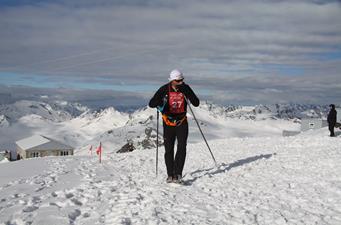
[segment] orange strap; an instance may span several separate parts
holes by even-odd
[[[172,126],[180,126],[184,120],[185,121],[187,118],[187,116],[185,116],[180,120],[174,120],[173,122],[169,120],[170,119],[166,116],[168,115],[162,114],[162,117],[163,121],[167,124],[165,125]]]

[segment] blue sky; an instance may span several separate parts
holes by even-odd
[[[97,92],[109,90],[134,93],[147,99],[163,84],[167,82],[169,72],[175,68],[182,70],[185,76],[185,81],[192,86],[201,98],[224,104],[235,103],[256,103],[299,102],[320,103],[341,101],[341,1],[247,0],[213,1],[197,0],[184,1],[136,0],[125,1],[121,0],[59,0],[51,1],[15,0],[8,1],[0,1],[0,85],[12,86],[19,85],[35,88],[46,88],[91,89]]]
[[[137,92],[145,92],[154,89],[159,88],[155,85],[129,84],[119,83],[121,84],[106,84],[105,81],[99,82],[101,81],[95,82],[85,82],[78,78],[67,78],[64,80],[52,79],[43,75],[22,74],[8,73],[0,73],[2,79],[1,84],[9,86],[13,85],[18,86],[29,86],[37,88],[58,88],[83,89],[108,90],[123,91],[127,91],[127,89],[132,89]]]

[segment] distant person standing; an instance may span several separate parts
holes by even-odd
[[[149,106],[153,108],[157,107],[162,114],[163,124],[163,132],[165,151],[165,155],[164,155],[168,176],[166,182],[173,182],[180,183],[182,178],[182,173],[186,156],[186,148],[188,135],[187,108],[187,98],[195,107],[199,106],[200,101],[199,100],[189,85],[185,84],[183,74],[178,70],[174,70],[170,73],[169,82],[161,87],[159,89],[152,98],[149,103]],[[174,159],[174,145],[177,138],[177,151]]]
[[[335,105],[333,104],[328,105],[330,106],[330,111],[327,118],[328,124],[329,126],[330,136],[333,137],[335,136],[334,132],[334,128],[336,124],[337,117],[337,113],[335,109]]]

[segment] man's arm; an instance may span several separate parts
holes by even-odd
[[[150,101],[149,103],[149,107],[154,108],[158,106],[162,106],[163,104],[163,98],[165,94],[164,93],[164,87],[161,87],[154,95]]]
[[[188,98],[192,104],[192,105],[196,107],[199,106],[200,102],[198,98],[195,94],[193,90],[190,87],[190,86],[184,83],[185,84],[183,84],[179,86],[179,90],[184,94],[185,94],[186,98]]]

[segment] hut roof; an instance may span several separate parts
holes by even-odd
[[[28,151],[51,150],[68,150],[73,149],[72,147],[55,140],[44,136],[39,135],[35,135],[18,141],[15,143],[22,149]]]

